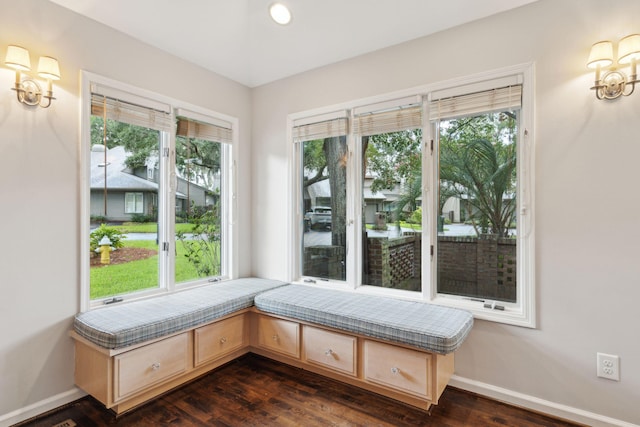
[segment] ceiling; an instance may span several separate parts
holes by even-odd
[[[293,18],[289,25],[281,26],[269,19],[268,8],[275,0],[49,0],[55,3],[97,21],[165,51],[250,87],[254,87],[305,71],[400,43],[527,4],[537,0],[280,0],[290,8]]]

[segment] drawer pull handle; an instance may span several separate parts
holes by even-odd
[[[325,351],[325,355],[328,357],[329,357],[333,356],[334,352],[330,349],[329,349]]]
[[[400,369],[396,367],[392,367],[391,370],[392,373],[394,374],[398,374],[400,373]]]
[[[278,341],[279,338],[277,334],[274,334],[272,337],[272,338],[274,341]]]
[[[160,368],[160,363],[153,363],[151,367],[153,371],[158,371]]]
[[[222,337],[220,340],[221,345],[222,344],[225,344],[227,342],[227,338],[226,337]]]

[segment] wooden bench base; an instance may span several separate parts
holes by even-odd
[[[210,371],[244,354],[251,352],[341,381],[403,402],[425,410],[437,403],[454,370],[454,354],[443,355],[420,350],[404,345],[387,342],[300,321],[261,313],[256,308],[246,309],[205,325],[168,336],[116,350],[102,348],[71,332],[76,348],[75,382],[81,388],[118,414],[122,413]]]

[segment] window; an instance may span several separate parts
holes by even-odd
[[[413,298],[470,310],[479,318],[530,327],[535,327],[533,262],[532,95],[532,66],[518,66],[449,84],[423,88],[412,95],[378,97],[370,101],[346,103],[337,111],[316,111],[291,115],[296,195],[295,226],[292,243],[296,260],[292,269],[293,279],[356,291]]]
[[[230,251],[232,243],[231,177],[232,149],[236,120],[181,104],[175,101],[83,72],[83,98],[87,104],[83,111],[83,150],[86,154],[83,229],[83,311],[95,305],[166,292],[232,277],[233,267]]]
[[[347,152],[347,119],[344,112],[324,117],[316,117],[310,122],[300,121],[294,125],[294,139],[297,143],[301,164],[299,180],[300,184],[300,209],[304,212],[303,221],[304,235],[300,241],[301,263],[300,269],[302,274],[325,280],[345,280],[347,245],[346,241],[347,221],[347,166],[346,162]]]
[[[125,192],[125,213],[131,214],[132,213],[143,213],[143,193],[139,192],[134,193],[130,192]]]

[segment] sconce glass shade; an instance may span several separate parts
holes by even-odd
[[[30,58],[28,50],[19,46],[11,45],[8,47],[5,62],[7,66],[20,71],[30,71],[31,69]]]
[[[60,80],[60,75],[59,64],[57,59],[47,56],[43,56],[39,58],[38,73],[40,77],[52,80]]]
[[[589,68],[606,67],[613,63],[613,47],[612,42],[608,41],[601,41],[596,43],[592,46],[587,65]]]
[[[632,34],[621,39],[618,46],[618,63],[623,64],[629,64],[635,59],[636,61],[640,60],[640,34]]]

